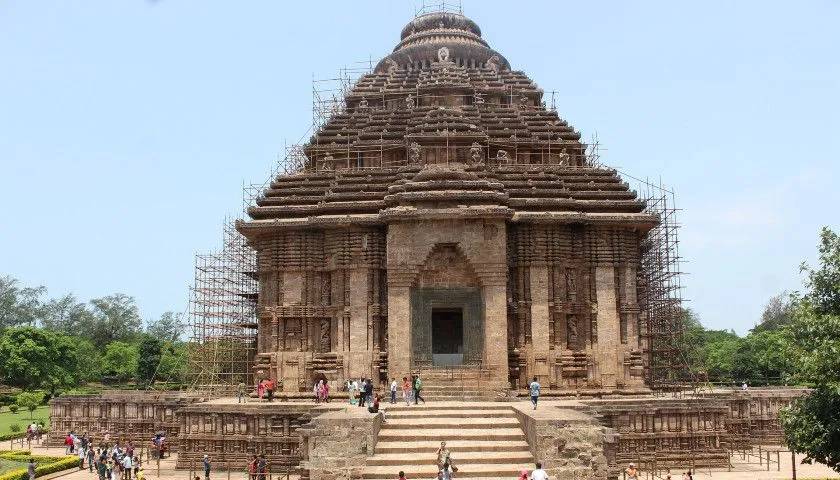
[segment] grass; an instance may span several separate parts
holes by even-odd
[[[0,459],[0,474],[3,474],[9,471],[27,467],[27,462],[20,462],[4,459]]]
[[[12,433],[10,426],[17,423],[21,428],[20,432],[24,433],[27,427],[33,420],[37,422],[43,422],[46,427],[49,427],[49,406],[44,405],[37,408],[32,414],[32,420],[30,420],[30,412],[25,410],[17,413],[11,413],[6,406],[0,414],[0,435],[10,433]]]

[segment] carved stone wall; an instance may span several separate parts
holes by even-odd
[[[511,378],[519,386],[525,385],[534,375],[553,389],[576,388],[623,388],[642,387],[645,363],[640,336],[641,329],[637,299],[636,273],[639,265],[639,239],[637,233],[629,229],[563,225],[516,223],[508,227],[508,347],[511,353]]]
[[[234,468],[239,469],[245,468],[254,455],[265,455],[274,473],[297,468],[301,458],[299,428],[310,420],[310,413],[315,406],[311,404],[269,403],[250,403],[246,404],[211,402],[187,406],[178,411],[178,423],[181,427],[178,442],[181,447],[176,468],[191,469],[200,469],[203,455],[208,453],[218,469]]]
[[[715,398],[726,402],[729,408],[727,423],[727,430],[730,435],[730,443],[733,449],[749,448],[753,445],[784,445],[784,436],[779,417],[780,411],[791,404],[796,399],[807,394],[808,390],[803,388],[751,388],[745,391],[740,390],[705,394],[711,398]]]
[[[88,433],[96,443],[104,441],[106,434],[111,442],[123,442],[131,441],[138,445],[144,445],[158,432],[163,432],[171,439],[176,439],[179,434],[179,424],[176,417],[178,409],[201,399],[179,393],[165,393],[151,394],[140,392],[118,392],[114,391],[98,395],[74,395],[57,397],[50,401],[50,431],[47,436],[47,444],[54,446],[63,445],[66,434],[71,431],[81,434]],[[172,449],[177,449],[178,442],[171,442]]]
[[[282,380],[284,392],[308,392],[314,377],[324,375],[336,389],[350,376],[378,378],[384,374],[387,344],[387,316],[384,261],[385,257],[384,231],[379,228],[353,228],[326,230],[311,229],[279,232],[253,242],[258,253],[259,297],[259,330],[257,379],[270,377]]]

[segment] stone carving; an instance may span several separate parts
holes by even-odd
[[[319,346],[321,352],[328,352],[331,350],[330,321],[329,319],[322,319],[320,323],[319,334]]]
[[[481,147],[479,143],[473,142],[470,148],[470,155],[471,163],[478,164],[482,162],[483,158],[483,152]]]
[[[449,49],[446,47],[442,47],[438,49],[437,54],[439,62],[444,63],[448,63],[450,62],[449,57]]]
[[[573,350],[578,348],[579,337],[578,320],[576,315],[569,315],[567,318],[567,348]]]
[[[333,156],[329,154],[323,158],[321,165],[321,169],[324,171],[333,171],[335,167],[335,160]]]
[[[484,94],[479,92],[475,92],[474,95],[474,103],[477,105],[481,105],[485,103]]]
[[[409,151],[408,156],[409,164],[415,165],[420,163],[420,158],[421,150],[420,145],[416,142],[412,142],[409,146]]]
[[[500,58],[496,55],[492,55],[486,62],[486,66],[492,71],[497,74],[499,73],[501,67],[500,66]]]
[[[507,151],[499,149],[497,153],[497,157],[496,157],[499,164],[499,165],[503,165],[510,164],[511,160],[507,152]]]
[[[393,74],[395,72],[399,69],[399,66],[396,61],[390,58],[388,58],[385,63],[386,63],[387,67],[387,71],[389,74]]]
[[[416,106],[416,101],[412,94],[408,94],[408,95],[405,99],[405,105],[408,110],[413,110]]]
[[[531,105],[530,104],[530,100],[527,96],[523,95],[519,97],[518,106],[520,108],[526,108]]]
[[[565,273],[565,277],[567,300],[570,302],[575,302],[577,293],[577,288],[576,284],[575,273],[573,269],[567,269]]]
[[[564,165],[565,166],[570,164],[570,156],[567,152],[566,147],[565,149],[564,147],[559,156],[559,161],[560,165]]]
[[[357,109],[361,111],[366,111],[369,107],[368,101],[367,100],[363,98],[358,104]]]

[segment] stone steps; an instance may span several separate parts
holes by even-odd
[[[433,404],[407,407],[403,404],[385,406],[387,420],[380,428],[374,455],[369,457],[362,473],[362,479],[393,479],[399,471],[405,471],[406,477],[412,479],[435,478],[437,474],[436,453],[441,441],[446,441],[458,470],[457,478],[485,479],[516,478],[522,468],[532,468],[533,457],[514,410],[491,402],[441,402]]]
[[[484,464],[517,464],[530,462],[532,457],[528,450],[522,451],[469,452],[452,452],[459,468],[463,465]],[[374,466],[389,466],[425,465],[436,466],[436,448],[422,454],[414,454],[409,456],[402,453],[379,454],[369,459],[367,464]]]
[[[471,440],[467,441],[455,440],[447,441],[447,445],[453,453],[474,452],[496,452],[501,451],[506,452],[525,451],[529,451],[529,446],[525,440],[504,440],[500,441],[492,440]],[[437,440],[433,441],[404,441],[392,443],[379,443],[376,448],[377,454],[381,453],[385,454],[392,453],[411,453],[415,454],[430,453],[436,452],[440,442]]]

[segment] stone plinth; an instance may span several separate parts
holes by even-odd
[[[301,451],[304,456],[301,463],[302,469],[308,473],[308,478],[312,480],[347,480],[360,478],[368,456],[374,454],[377,438],[383,419],[383,414],[369,414],[366,409],[349,407],[338,411],[334,411],[317,416],[300,430],[302,444]]]

